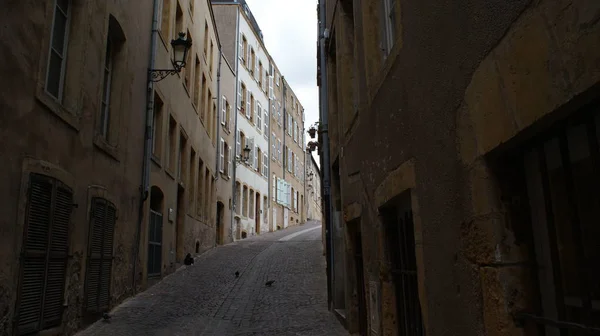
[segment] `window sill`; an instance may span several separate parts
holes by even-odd
[[[156,163],[157,167],[161,168],[162,166],[161,161],[160,163],[160,158],[156,156],[153,154],[151,154],[151,160],[155,165]]]
[[[166,168],[165,171],[168,176],[174,181],[176,180],[175,178],[175,174],[168,168]]]
[[[220,174],[221,178],[222,178],[227,181],[230,180],[230,176],[226,173],[224,172],[220,172]]]
[[[101,135],[97,134],[96,134],[94,138],[94,145],[98,148],[103,152],[113,159],[118,162],[120,162],[119,154],[119,150],[118,146],[114,146],[108,143]]]
[[[69,126],[76,131],[80,131],[80,117],[73,112],[67,109],[51,96],[45,90],[42,86],[38,86],[37,90],[36,95],[37,100],[47,107],[47,108]]]

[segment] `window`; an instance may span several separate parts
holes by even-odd
[[[166,151],[167,157],[167,167],[173,172],[175,169],[175,155],[171,154],[176,152],[176,126],[177,124],[174,118],[170,115],[169,122],[169,126],[167,142],[167,153]]]
[[[277,143],[276,134],[272,132],[271,141],[272,146],[271,151],[271,156],[273,161],[276,161],[277,155]]]
[[[227,125],[226,129],[230,132],[233,125],[233,118],[231,109],[232,109],[230,104],[228,103],[226,107]]]
[[[262,157],[260,148],[256,145],[253,156],[254,158],[254,163],[253,167],[256,171],[260,171],[260,166],[261,166],[260,162]]]
[[[256,127],[259,131],[259,133],[262,129],[262,109],[261,105],[257,100],[256,105]]]
[[[196,162],[196,153],[194,149],[190,147],[190,155],[189,168],[190,166],[189,172],[188,183],[189,189],[188,198],[189,210],[190,214],[193,213],[192,209],[193,209],[195,193],[195,188],[196,184],[195,177],[196,170],[194,169]]]
[[[255,191],[251,189],[250,188],[249,195],[249,213],[248,217],[252,219],[254,218],[254,216],[255,210],[254,212],[255,206]]]
[[[210,52],[209,59],[209,65],[211,74],[215,73],[214,72],[214,52],[213,54],[214,44],[212,40],[210,41],[210,45],[209,54]]]
[[[62,99],[64,85],[65,67],[68,45],[68,28],[70,24],[71,14],[71,1],[57,0],[55,3],[50,47],[48,60],[45,90],[53,97],[59,101],[63,100]]]
[[[243,133],[240,132],[242,131],[237,130],[236,133],[236,156],[238,156],[241,154],[242,146],[242,139]]]
[[[202,87],[201,98],[200,107],[201,111],[200,114],[200,118],[203,122],[204,121],[206,117],[206,94],[208,90],[206,89],[208,89],[206,84],[207,84],[206,76],[202,73]]]
[[[237,182],[236,180],[235,186],[235,190],[236,194],[234,196],[235,204],[234,208],[234,212],[237,214],[241,214],[240,208],[241,210],[242,208],[242,200],[241,187],[240,182]]]
[[[18,295],[16,328],[19,334],[35,333],[45,329],[61,325],[63,308],[66,272],[69,248],[69,226],[73,207],[72,190],[61,182],[47,176],[32,173],[29,177],[29,183],[21,262],[21,279]]]
[[[221,123],[224,127],[225,126],[228,120],[227,110],[228,106],[227,100],[225,96],[222,96],[221,107]]]
[[[298,128],[296,120],[293,120],[293,136],[294,142],[298,142]]]
[[[277,123],[280,128],[281,128],[282,124],[282,117],[281,104],[282,103],[278,102],[277,115]]]
[[[274,79],[273,76],[269,76],[268,78],[269,84],[268,82],[269,87],[268,90],[268,95],[269,99],[273,99],[274,98],[274,94],[273,83]]]
[[[238,97],[238,109],[239,109],[244,113],[243,109],[244,109],[246,98],[247,100],[247,94],[246,87],[244,83],[240,81],[238,87],[238,93],[237,91]]]
[[[288,135],[292,136],[292,127],[293,119],[291,113],[287,113],[287,131]]]
[[[92,312],[102,312],[109,308],[111,278],[111,274],[113,254],[114,228],[116,223],[116,209],[113,204],[102,198],[94,197],[92,201],[90,218],[91,218],[88,249],[88,262],[85,283],[86,288],[85,303],[86,310]]]
[[[279,87],[280,85],[280,76],[278,72],[276,72],[275,75],[275,81],[277,86]]]
[[[263,128],[263,132],[266,139],[268,139],[269,129],[269,114],[268,109],[264,109],[263,112],[263,124],[264,124]]]
[[[195,57],[195,71],[194,76],[195,78],[194,82],[193,101],[192,99],[193,104],[197,109],[200,103],[200,93],[202,89],[200,80],[201,80],[200,60],[197,54]]]
[[[268,164],[269,162],[268,158],[268,154],[266,153],[263,154],[262,165],[262,174],[264,177],[268,177]]]
[[[279,164],[282,164],[283,159],[282,157],[283,153],[282,148],[282,143],[281,139],[277,139],[278,147],[277,149],[278,153],[278,160]]]
[[[183,12],[180,5],[178,1],[176,1],[176,9],[175,26],[174,39],[178,38],[179,33],[184,31],[183,22]]]
[[[272,189],[272,200],[275,201],[276,201],[277,197],[277,183],[276,176],[277,175],[273,174]]]
[[[198,167],[197,182],[197,187],[196,194],[197,192],[196,203],[196,211],[198,216],[202,216],[203,214],[203,207],[202,207],[204,195],[204,178],[203,180],[204,166],[203,162],[200,158],[199,161]]]
[[[225,170],[226,168],[226,175],[229,177],[231,177],[232,169],[232,157],[231,159],[232,152],[231,148],[226,142],[225,146],[226,150],[225,152],[226,158],[225,156],[226,165]]]
[[[182,135],[184,134],[180,134],[179,150],[178,154],[178,165],[177,176],[179,181],[183,183],[184,175],[186,168],[185,156],[186,146],[187,139]]]
[[[225,142],[223,138],[221,138],[220,141],[220,145],[219,152],[220,150],[219,157],[219,170],[221,173],[225,173]]]
[[[184,69],[184,84],[188,91],[190,95],[192,94],[191,90],[192,90],[191,82],[192,78],[193,67],[192,60],[192,54],[194,53],[188,52],[186,56],[186,65]],[[187,30],[187,35],[186,35],[188,39],[192,39],[191,35],[189,30]]]
[[[396,0],[383,0],[384,16],[384,30],[382,48],[386,57],[390,53],[393,47],[395,41],[396,19],[396,13],[395,8],[396,4]]]
[[[101,102],[100,127],[100,135],[107,140],[109,136],[110,116],[110,100],[112,79],[113,59],[113,50],[114,46],[110,35],[109,35],[106,46],[106,50],[104,66],[104,75],[103,90]]]
[[[263,196],[263,203],[264,212],[263,210],[264,223],[267,224],[268,224],[269,217],[269,213],[267,209],[268,196]]]
[[[263,71],[264,73],[262,62],[260,61],[258,61],[258,70],[257,79],[260,87],[262,88],[264,87],[263,85],[264,81],[263,76]]]
[[[160,159],[162,151],[162,136],[163,132],[162,128],[163,124],[163,115],[164,103],[155,91],[154,96],[153,113],[152,136],[152,155]]]
[[[248,89],[247,91],[246,89],[246,95],[245,99],[246,103],[245,113],[247,118],[250,120],[251,120],[252,109],[252,105],[254,102],[253,97]]]
[[[204,35],[203,48],[204,58],[207,59],[207,52],[209,33],[209,27],[207,22],[205,19]]]
[[[248,216],[248,188],[245,184],[243,187],[242,202],[242,215],[246,217]]]
[[[293,154],[290,148],[286,146],[287,152],[287,166],[288,172],[292,173],[293,160],[292,162],[293,156]]]
[[[256,81],[258,78],[258,74],[256,70],[255,71],[255,67],[258,67],[258,65],[256,61],[256,55],[253,48],[250,48],[250,54],[249,59],[250,63],[248,67],[250,72],[253,76],[253,77]]]
[[[171,28],[170,22],[171,14],[170,16],[171,4],[171,0],[163,0],[162,3],[161,24],[160,31],[162,36],[165,41],[167,41],[169,36],[170,36],[170,26]]]
[[[417,266],[412,212],[410,208],[410,194],[397,196],[398,198],[392,200],[389,206],[380,209],[387,240],[386,244],[387,256],[391,265],[392,280],[395,292],[397,326],[399,335],[420,336],[424,335],[419,297],[418,293]]]

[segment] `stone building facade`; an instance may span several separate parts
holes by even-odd
[[[144,226],[140,256],[145,262],[142,277],[143,285],[150,284],[175,271],[188,253],[197,254],[215,246],[217,239],[222,240],[224,235],[223,226],[217,227],[216,177],[217,169],[217,124],[218,120],[217,69],[219,62],[219,41],[215,27],[210,4],[206,1],[182,0],[162,0],[154,69],[167,69],[171,67],[172,49],[170,41],[177,38],[182,31],[193,43],[187,55],[186,66],[176,75],[168,77],[154,84],[152,147],[150,170],[150,195],[144,209]]]
[[[4,214],[0,226],[0,335],[45,334],[68,335],[131,295],[140,284],[133,275],[141,269],[134,255],[138,240],[139,210],[142,198],[141,191],[146,104],[146,86],[152,11],[152,2],[138,3],[115,1],[12,1],[0,14],[2,22],[0,54],[3,61],[0,70],[6,80],[0,92],[0,143],[0,156],[4,159],[0,171],[0,211]]]
[[[221,100],[218,110],[220,111],[218,127],[220,127],[218,133],[220,144],[217,157],[219,169],[218,179],[216,184],[217,204],[217,226],[218,230],[217,243],[222,244],[232,242],[234,238],[234,233],[231,224],[232,208],[233,204],[232,195],[232,180],[233,166],[235,163],[234,155],[235,137],[234,115],[235,111],[236,86],[235,73],[232,66],[228,61],[223,52],[221,55],[219,89]]]
[[[327,123],[330,143],[331,198],[331,219],[327,224],[333,238],[331,297],[333,306],[350,331],[377,335],[560,335],[548,321],[573,323],[582,326],[600,328],[599,294],[600,273],[588,266],[600,263],[598,243],[599,195],[600,71],[600,3],[593,1],[549,0],[435,2],[431,1],[353,0],[323,0],[326,10],[326,64],[321,64],[321,86],[327,84]],[[576,335],[573,329],[562,334]]]
[[[264,44],[262,33],[253,15],[245,1],[221,0],[212,0],[213,8],[225,55],[236,71],[237,91],[236,105],[238,113],[235,122],[237,133],[235,157],[241,158],[247,145],[250,150],[250,160],[234,160],[235,189],[233,226],[235,239],[242,239],[248,236],[303,223],[306,218],[304,200],[304,164],[303,129],[304,114],[302,106],[286,81]]]

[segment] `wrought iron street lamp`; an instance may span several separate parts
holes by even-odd
[[[236,156],[235,159],[236,164],[239,165],[240,163],[244,163],[247,164],[249,159],[249,156],[251,149],[246,145],[242,152],[242,155],[240,156]]]
[[[186,40],[185,35],[187,34],[180,32],[178,38],[171,41],[171,45],[173,48],[173,58],[171,61],[174,69],[149,69],[151,82],[157,82],[165,78],[170,75],[178,74],[186,64],[187,55],[192,45],[192,40],[189,36]]]

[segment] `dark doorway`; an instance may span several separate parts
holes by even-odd
[[[418,294],[417,269],[415,245],[413,218],[411,207],[411,199],[410,190],[392,199],[385,207],[380,210],[387,235],[387,251],[391,266],[392,280],[395,291],[396,313],[398,324],[398,335],[419,336],[424,335],[419,295]]]
[[[359,335],[364,336],[368,334],[367,330],[368,326],[367,321],[367,316],[365,292],[363,257],[362,246],[362,237],[360,223],[358,219],[348,223],[348,226],[352,242],[354,267],[355,269],[357,301],[358,309],[358,327]]]
[[[151,188],[150,205],[150,210],[148,232],[148,256],[147,273],[148,277],[160,277],[162,265],[162,234],[163,216],[162,212],[163,210],[164,196],[160,188],[154,186]]]
[[[184,188],[179,185],[178,188],[177,198],[176,217],[176,262],[179,263],[183,262],[183,260],[186,254],[185,252],[184,241],[185,214]]]
[[[224,204],[221,202],[217,202],[217,210],[216,231],[216,244],[219,245],[223,243],[223,224],[224,208]]]
[[[261,206],[261,198],[259,193],[256,193],[255,196],[255,232],[256,234],[260,234],[260,230]]]

